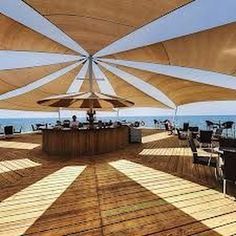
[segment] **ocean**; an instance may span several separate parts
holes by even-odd
[[[176,116],[175,121],[174,121],[177,127],[182,127],[184,122],[189,122],[190,126],[197,126],[201,129],[206,129],[206,122],[204,121],[209,120],[219,124],[219,120],[222,123],[226,121],[234,121],[236,124],[236,115],[234,116],[224,116],[218,115],[220,116]],[[14,119],[11,118],[7,119],[0,119],[0,132],[2,131],[4,126],[9,125],[13,125],[16,130],[22,129],[22,132],[27,132],[32,131],[32,126],[31,128],[32,123],[34,125],[38,123],[46,124],[46,123],[54,125],[57,119],[58,118],[22,118]],[[171,116],[130,116],[124,117],[126,116],[120,116],[119,118],[115,117],[97,117],[97,120],[109,121],[110,120],[114,121],[118,120],[120,121],[125,120],[129,122],[139,121],[143,121],[145,123],[145,127],[154,127],[154,119],[161,121],[168,119],[173,122],[173,117]],[[78,117],[79,121],[85,121],[85,116],[84,118]],[[66,117],[62,117],[61,120],[67,119],[71,119],[72,118]],[[232,130],[235,131],[235,128]]]

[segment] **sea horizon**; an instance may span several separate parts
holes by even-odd
[[[184,122],[188,122],[192,126],[197,126],[201,129],[206,129],[206,120],[210,120],[216,123],[222,123],[228,121],[232,121],[236,123],[236,115],[181,115],[173,116],[169,115],[165,116],[161,115],[151,116],[144,115],[142,116],[118,116],[120,117],[114,116],[97,116],[97,120],[108,121],[110,120],[115,121],[117,120],[122,121],[133,122],[138,121],[143,123],[145,128],[146,127],[154,128],[154,119],[161,121],[168,119],[172,122],[178,127],[182,127]],[[48,117],[44,118],[40,117],[36,118],[16,118],[10,117],[8,118],[0,118],[0,130],[2,130],[4,126],[13,125],[16,130],[22,130],[22,132],[28,132],[32,131],[32,126],[39,123],[44,124],[51,124],[51,125],[55,124],[59,117]],[[86,117],[78,116],[78,120],[82,122],[86,121]],[[71,119],[71,117],[63,116],[61,120],[67,119]],[[235,132],[235,127],[234,130]]]

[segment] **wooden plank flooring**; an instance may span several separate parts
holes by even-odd
[[[135,144],[125,149],[116,152],[90,157],[71,158],[67,157],[62,159],[56,156],[48,156],[41,152],[41,135],[26,135],[2,142],[0,149],[0,235],[56,235],[84,235],[88,236],[113,235],[181,235],[214,235],[236,235],[236,202],[229,198],[224,198],[221,192],[221,186],[214,178],[214,168],[200,165],[191,165],[191,153],[187,146],[180,147],[177,138],[164,133],[155,133],[149,130],[144,130],[143,144]],[[232,186],[228,191],[234,193]]]

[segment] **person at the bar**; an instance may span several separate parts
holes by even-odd
[[[78,128],[79,126],[79,121],[77,121],[77,119],[76,115],[73,115],[72,117],[72,121],[70,123],[70,127],[73,128]]]

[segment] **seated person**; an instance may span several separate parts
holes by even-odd
[[[100,119],[98,122],[98,128],[103,128],[103,123]]]
[[[166,132],[167,131],[171,132],[168,134],[171,135],[173,134],[173,126],[171,122],[167,119],[167,120],[164,121],[165,123]]]
[[[109,120],[108,125],[109,127],[113,125],[113,124],[112,120]]]
[[[70,127],[73,128],[78,128],[79,126],[79,121],[77,121],[77,119],[76,115],[73,115],[72,117],[72,121],[70,123]]]

